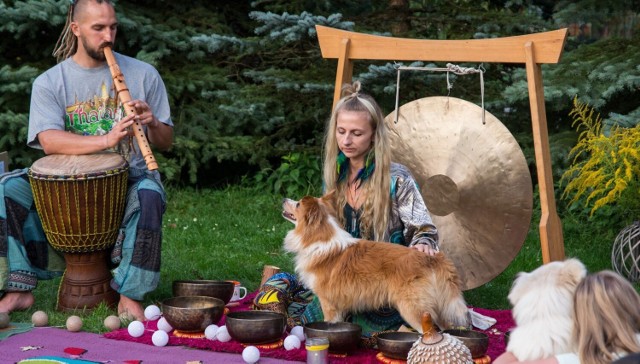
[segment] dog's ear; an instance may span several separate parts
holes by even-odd
[[[309,196],[304,196],[300,201],[300,206],[303,210],[303,214],[306,226],[315,226],[324,216],[321,210],[321,206],[316,201],[315,197]]]
[[[323,201],[327,200],[331,200],[335,198],[336,193],[336,189],[331,189],[333,190],[328,191],[322,198]]]
[[[561,273],[563,276],[563,282],[567,282],[573,286],[577,286],[580,281],[586,276],[587,272],[586,268],[583,263],[579,260],[575,258],[571,258],[566,260],[565,261]]]
[[[513,282],[509,293],[508,298],[513,307],[516,305],[519,299],[527,289],[525,286],[527,285],[523,283],[527,280],[530,273],[524,272],[518,272]]]
[[[320,199],[323,204],[323,205],[327,207],[329,212],[332,216],[336,216],[337,206],[337,194],[335,189],[333,189],[327,193],[323,196]]]

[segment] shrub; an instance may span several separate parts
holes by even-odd
[[[282,162],[277,169],[266,168],[257,173],[253,178],[253,183],[257,189],[262,190],[292,198],[297,199],[305,195],[318,195],[321,191],[321,162],[318,156],[306,153],[294,152],[282,157]]]
[[[609,205],[619,205],[625,208],[637,209],[640,205],[640,197],[638,193],[640,172],[640,123],[631,128],[614,126],[606,134],[602,129],[602,120],[599,114],[595,115],[594,110],[585,103],[580,103],[576,96],[573,103],[573,108],[569,115],[573,118],[573,125],[577,127],[579,134],[578,141],[571,151],[572,164],[562,176],[562,182],[566,182],[563,197],[570,197],[570,203],[581,201],[587,206],[591,206],[590,215],[602,207]]]

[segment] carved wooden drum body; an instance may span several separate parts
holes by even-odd
[[[111,249],[115,243],[123,217],[127,190],[128,164],[123,157],[115,153],[103,153],[88,155],[50,155],[37,160],[28,171],[36,207],[46,236],[53,248],[63,253],[67,265],[59,291],[57,309],[61,311],[70,311],[95,308],[102,301],[111,306],[118,302],[119,295],[110,287],[111,275],[108,264]]]

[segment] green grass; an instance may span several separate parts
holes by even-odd
[[[281,196],[239,187],[230,187],[222,190],[168,189],[169,201],[164,219],[161,279],[159,287],[145,298],[144,306],[161,301],[172,296],[171,285],[173,280],[184,279],[232,279],[241,281],[251,293],[259,286],[264,265],[275,265],[286,271],[293,271],[292,257],[283,252],[282,240],[292,225],[281,217]],[[620,227],[602,227],[587,221],[579,216],[562,216],[563,220],[566,256],[580,258],[591,271],[610,268],[611,245]],[[509,309],[507,296],[514,277],[519,271],[530,271],[542,264],[538,230],[539,216],[534,215],[527,239],[518,255],[502,274],[483,286],[465,292],[465,297],[470,305],[493,309]],[[54,311],[60,278],[47,281],[40,281],[35,292],[36,304],[28,311],[11,313],[11,319],[15,322],[30,322],[31,316],[38,309],[48,313],[51,326],[64,326],[69,314]],[[117,312],[101,305],[91,313],[79,313],[85,322],[82,330],[99,333],[107,331],[103,325],[104,318]]]

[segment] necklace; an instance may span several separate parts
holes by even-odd
[[[355,237],[360,237],[359,214],[360,205],[358,206],[361,192],[360,185],[354,181],[347,184],[348,189],[347,192],[347,196],[350,201],[348,201],[348,205],[350,212],[350,219],[351,221],[349,229],[350,234]]]
[[[351,205],[353,208],[353,210],[357,210],[360,206],[358,205],[361,192],[361,188],[360,190],[361,185],[360,183],[356,183],[356,181],[352,181],[347,184],[348,188],[348,196],[351,201]]]

